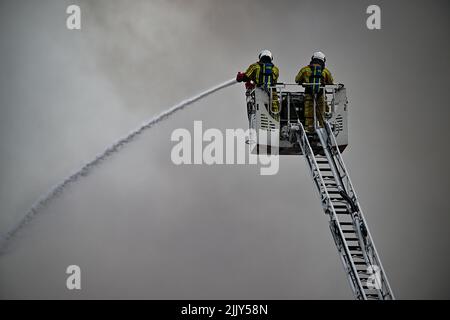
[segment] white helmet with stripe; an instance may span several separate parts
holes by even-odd
[[[314,52],[314,55],[313,53],[312,59],[317,59],[322,61],[325,62],[326,60],[324,53],[323,53],[319,51],[318,52]]]
[[[260,52],[258,57],[259,57],[260,60],[263,57],[269,57],[271,61],[273,60],[273,56],[271,52],[268,50],[265,49]]]

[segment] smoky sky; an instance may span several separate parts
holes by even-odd
[[[366,8],[372,1],[213,1],[199,0],[143,1],[107,0],[85,1],[27,0],[0,1],[0,169],[0,235],[15,225],[38,197],[116,140],[155,114],[200,91],[232,77],[255,61],[260,49],[271,49],[282,81],[291,83],[300,67],[308,63],[312,53],[319,50],[327,54],[327,65],[337,82],[346,84],[349,101],[349,145],[343,155],[394,294],[400,299],[450,299],[450,287],[444,276],[449,268],[450,220],[448,158],[449,114],[447,75],[450,71],[448,35],[449,1],[376,1],[381,8],[381,30],[366,29]],[[202,119],[204,128],[247,128],[244,88],[240,85],[223,90],[153,128],[64,193],[23,230],[0,259],[0,299],[31,298],[97,299],[101,298],[178,299],[353,299],[351,291],[303,157],[282,156],[278,175],[262,177],[255,165],[174,165],[170,160],[172,130],[182,128],[193,131],[193,121]],[[66,290],[66,267],[73,264],[81,266],[82,291]],[[78,4],[81,8],[82,30],[66,30],[67,5]]]

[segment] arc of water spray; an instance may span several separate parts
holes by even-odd
[[[130,132],[129,134],[118,140],[108,147],[101,153],[96,156],[93,160],[85,164],[79,169],[59,183],[54,186],[45,194],[36,201],[28,211],[20,222],[5,235],[0,246],[0,253],[21,229],[26,225],[45,207],[54,199],[60,195],[68,186],[76,182],[82,177],[86,176],[97,166],[102,162],[120,150],[120,148],[132,141],[146,130],[161,121],[166,119],[176,112],[220,90],[230,86],[236,83],[236,79],[231,79],[200,93],[177,104],[149,120],[136,129]]]

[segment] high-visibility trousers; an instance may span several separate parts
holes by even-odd
[[[305,94],[304,108],[305,119],[305,123],[306,131],[312,133],[314,132],[314,96],[310,94]],[[319,127],[324,127],[324,120],[325,114],[328,110],[328,107],[326,99],[323,94],[318,94],[316,98],[316,118]]]
[[[279,105],[279,101],[276,89],[271,89],[272,97],[272,103],[271,110],[269,110],[272,116],[277,120],[279,120],[279,113],[280,109]]]

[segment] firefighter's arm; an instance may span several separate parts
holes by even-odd
[[[274,66],[273,69],[273,78],[275,85],[278,81],[279,75],[279,70],[278,68]]]
[[[298,73],[296,77],[295,76],[295,81],[297,84],[301,84],[303,83],[304,73],[302,68]]]
[[[259,67],[257,63],[253,63],[255,64],[251,64],[247,69],[245,73],[246,78],[245,81],[249,81],[251,80],[255,81],[256,79],[256,75],[258,67]]]
[[[324,70],[325,74],[325,85],[332,85],[334,81],[330,71],[327,69]]]
[[[255,73],[256,75],[256,68],[255,64],[251,64],[244,73],[240,72],[237,74],[236,81],[239,82],[247,82],[256,78]]]

